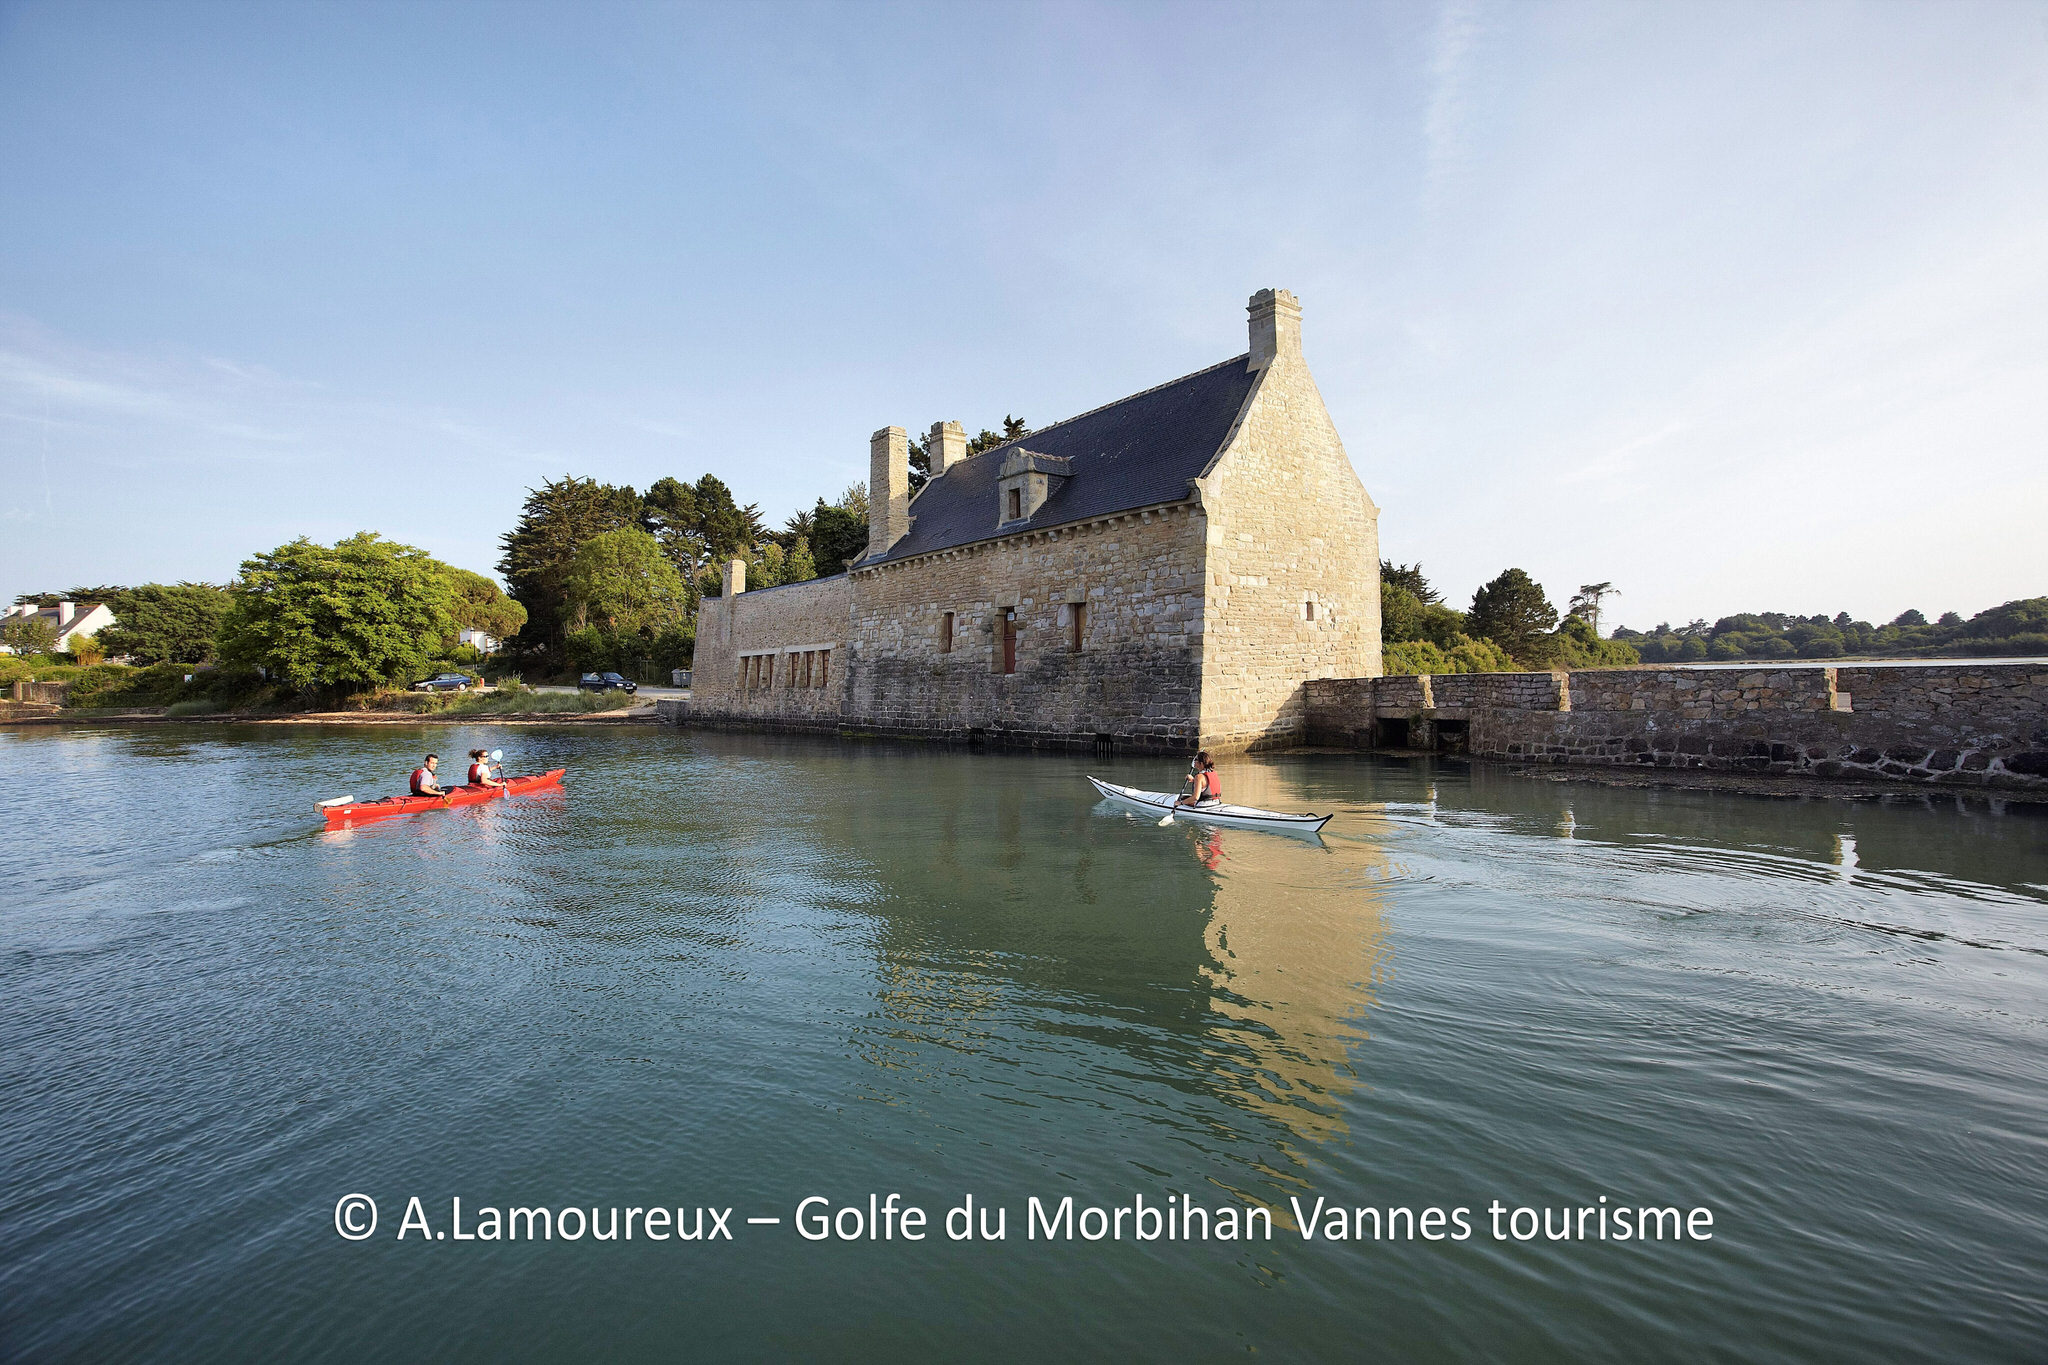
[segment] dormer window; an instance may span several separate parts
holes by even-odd
[[[1071,462],[1063,457],[1050,456],[1018,448],[1005,457],[998,471],[998,525],[1005,526],[1030,520],[1071,475]]]

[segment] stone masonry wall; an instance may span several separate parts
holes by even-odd
[[[1205,593],[1208,616],[1203,655],[1201,739],[1205,748],[1242,749],[1301,743],[1308,724],[1302,684],[1307,679],[1369,676],[1381,670],[1378,514],[1344,449],[1299,348],[1298,332],[1283,326],[1273,355],[1222,453],[1200,484],[1208,525]]]
[[[1548,673],[1333,679],[1307,685],[1310,742],[1373,748],[1392,720],[1406,727],[1409,746],[1464,748],[1477,757],[1523,762],[1632,765],[2048,790],[2048,662],[2015,665],[1872,665],[1731,669],[1619,669]]]
[[[1120,514],[1091,522],[980,543],[875,568],[855,570],[845,725],[869,731],[981,739],[992,743],[1064,747],[1094,744],[1105,733],[1127,748],[1190,751],[1197,741],[1202,621],[1202,517],[1190,502]],[[1016,610],[1016,672],[1002,673],[1002,612]],[[1071,611],[1075,603],[1084,604],[1082,649],[1072,650]],[[953,614],[951,650],[943,650],[944,616]]]
[[[846,690],[848,657],[847,634],[851,595],[848,577],[840,576],[704,600],[699,612],[689,717],[693,722],[736,723],[762,728],[836,729]],[[764,660],[749,670],[748,659]]]

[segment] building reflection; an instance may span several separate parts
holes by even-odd
[[[984,782],[986,760],[896,753],[875,760],[893,771],[877,802],[848,802],[831,818],[837,834],[869,860],[878,896],[873,919],[878,1015],[853,1029],[851,1047],[882,1072],[869,1098],[888,1104],[914,1103],[904,1084],[938,1079],[975,1059],[1025,1060],[1027,1071],[1059,1073],[1076,1094],[1122,1084],[1199,1092],[1280,1125],[1285,1143],[1317,1144],[1343,1134],[1343,1098],[1358,1085],[1350,1054],[1389,965],[1383,901],[1386,860],[1372,814],[1349,811],[1323,841],[1183,824],[1165,828],[1077,794],[1085,785],[1055,762],[1008,760],[1003,782]],[[1282,778],[1254,769],[1231,798],[1285,809],[1306,804]]]

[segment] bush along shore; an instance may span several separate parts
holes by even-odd
[[[640,719],[652,716],[652,708],[623,693],[540,692],[512,678],[474,691],[427,693],[389,687],[351,693],[292,689],[270,682],[257,670],[160,663],[140,668],[119,664],[68,665],[48,658],[0,657],[0,720],[16,722],[86,722],[112,720],[314,720],[368,723],[474,719],[517,720]]]

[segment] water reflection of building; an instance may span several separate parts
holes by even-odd
[[[1380,882],[1386,859],[1378,846],[1333,834],[1327,852],[1304,848],[1295,840],[1246,831],[1211,830],[1199,842],[1214,861],[1214,899],[1204,937],[1210,963],[1203,969],[1216,1022],[1211,1031],[1215,1075],[1227,1083],[1230,1098],[1285,1126],[1305,1142],[1324,1142],[1344,1131],[1342,1098],[1358,1083],[1350,1049],[1364,1036],[1363,1019],[1390,967]]]
[[[861,756],[881,781],[854,780],[864,796],[837,804],[829,820],[872,869],[878,1013],[854,1028],[853,1049],[890,1075],[877,1086],[900,1102],[903,1083],[954,1072],[973,1055],[1026,1061],[1017,1081],[1033,1096],[1126,1084],[1198,1090],[1276,1122],[1302,1142],[1321,1142],[1342,1131],[1341,1098],[1358,1083],[1347,1050],[1363,1036],[1360,1020],[1388,969],[1382,903],[1385,856],[1377,843],[1358,840],[1360,815],[1323,845],[1259,832],[1173,826],[1099,812],[1070,765],[907,750]],[[1305,804],[1283,774],[1248,764],[1233,798],[1285,807]],[[1129,1062],[1105,1071],[1099,1049],[1113,1049]]]

